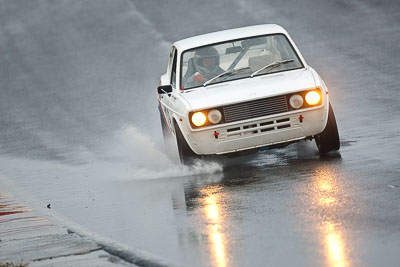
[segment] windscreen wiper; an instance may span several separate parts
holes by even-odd
[[[237,73],[250,68],[249,65],[248,67],[244,67],[236,69],[229,69],[214,77],[210,79],[203,83],[204,88],[205,87],[213,81],[219,78],[224,76],[233,75]]]
[[[259,69],[251,74],[250,77],[252,78],[257,74],[262,71],[268,68],[272,69],[277,67],[281,65],[289,63],[294,62],[294,59],[287,59],[289,60],[278,61],[271,63]]]

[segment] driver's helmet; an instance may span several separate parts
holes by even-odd
[[[200,73],[204,74],[215,73],[219,67],[220,61],[219,55],[217,50],[213,47],[209,46],[210,47],[199,48],[201,49],[196,50],[194,57],[196,66]]]

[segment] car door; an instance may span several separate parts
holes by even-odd
[[[173,115],[172,110],[174,110],[174,106],[176,101],[176,97],[174,96],[176,93],[176,77],[177,69],[176,71],[177,63],[177,52],[175,47],[172,48],[170,59],[171,58],[168,68],[170,70],[168,71],[170,84],[172,86],[173,92],[170,94],[164,94],[160,95],[161,108],[167,128],[172,132],[174,132],[173,123]]]

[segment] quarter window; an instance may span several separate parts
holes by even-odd
[[[172,65],[171,76],[171,85],[174,87],[176,87],[176,70],[177,60],[177,56],[176,49],[174,49],[173,61]]]

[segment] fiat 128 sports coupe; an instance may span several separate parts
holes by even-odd
[[[338,131],[332,107],[329,101],[328,88],[317,72],[308,65],[285,29],[278,25],[268,24],[221,31],[197,36],[175,42],[172,46],[166,74],[162,75],[158,89],[159,108],[164,138],[171,136],[176,141],[181,162],[187,164],[198,158],[208,155],[226,154],[231,155],[244,151],[262,150],[271,148],[282,147],[297,141],[306,139],[310,140],[314,139],[320,153],[326,153],[339,149],[340,145]]]

